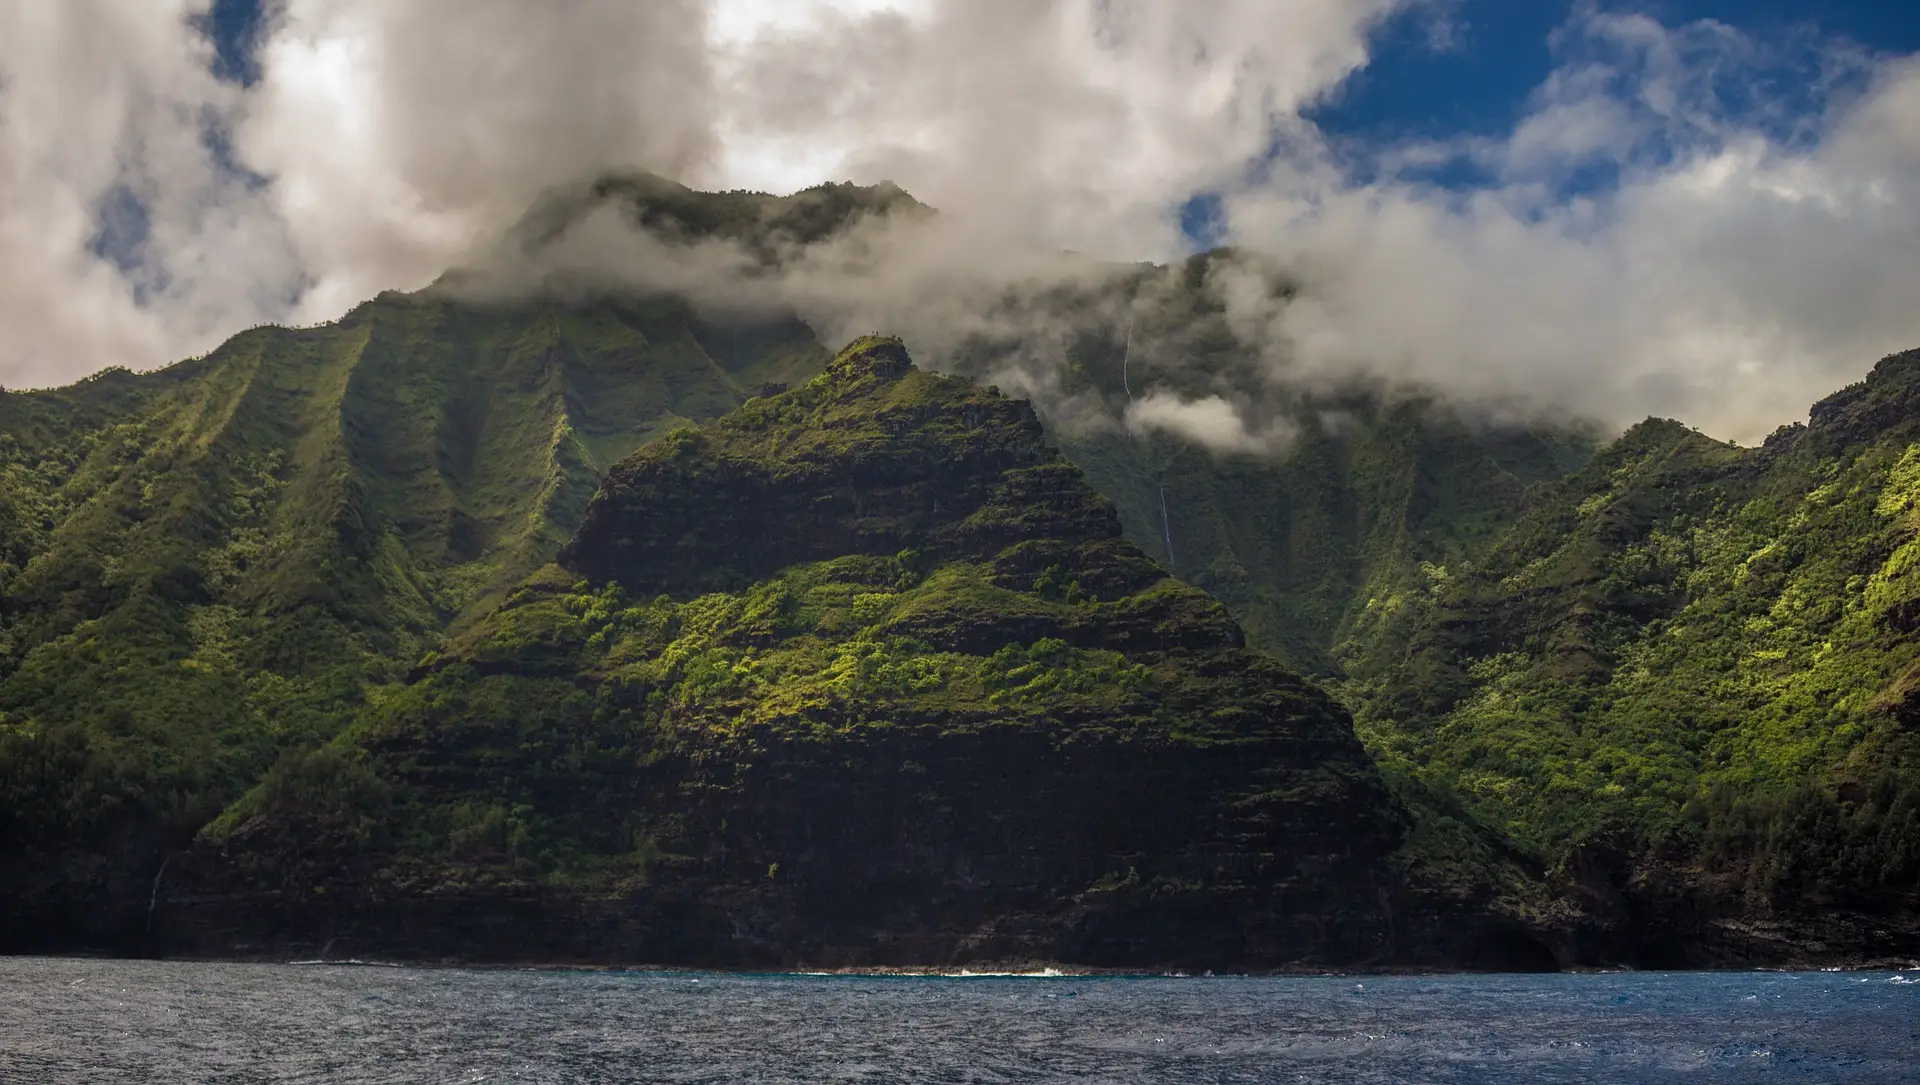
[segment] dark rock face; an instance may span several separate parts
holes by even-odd
[[[795,564],[853,554],[883,556],[914,547],[939,555],[993,552],[995,539],[1024,534],[1023,518],[1044,520],[1049,534],[1068,544],[1120,535],[1110,510],[1044,442],[1040,423],[1026,402],[1006,401],[951,405],[908,398],[873,413],[824,420],[821,426],[796,430],[797,400],[775,396],[735,416],[731,441],[692,429],[675,432],[653,454],[635,457],[614,468],[591,503],[577,537],[560,553],[559,562],[597,582],[619,582],[632,593],[687,592],[754,582]],[[912,368],[902,345],[880,340],[864,352],[835,359],[829,377],[846,386],[894,381]],[[1045,463],[1055,468],[1037,479],[1012,473]]]
[[[1324,778],[1321,796],[1262,793],[1255,789],[1296,775],[1283,766],[1349,751],[1279,735],[1197,751],[1088,728],[1070,741],[1022,727],[960,729],[949,719],[831,742],[765,734],[712,738],[698,747],[662,748],[656,766],[632,780],[625,801],[598,806],[599,815],[637,817],[657,832],[663,859],[645,885],[582,893],[529,884],[434,885],[412,894],[377,871],[341,869],[351,851],[312,856],[310,867],[271,856],[265,869],[237,879],[234,867],[267,858],[245,849],[283,846],[266,828],[231,842],[223,853],[196,855],[160,914],[165,947],[199,952],[332,953],[517,960],[551,959],[750,967],[959,965],[985,961],[1058,961],[1092,966],[1220,968],[1389,962],[1395,956],[1380,861],[1395,841],[1392,823],[1345,808],[1355,800],[1389,809],[1390,799],[1363,779]]]
[[[1026,404],[912,369],[897,341],[866,339],[847,349],[822,378],[651,446],[613,470],[562,558],[399,694],[328,765],[285,770],[205,834],[157,911],[155,949],[209,953],[305,953],[762,966],[943,965],[1025,959],[1122,968],[1385,964],[1424,951],[1398,942],[1393,855],[1406,823],[1336,704],[1269,658],[1249,653],[1219,603],[1173,580],[1121,539],[1114,512],[1046,445]],[[307,777],[354,801],[288,801]]]

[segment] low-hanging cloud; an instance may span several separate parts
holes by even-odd
[[[0,8],[0,384],[38,384],[68,380],[110,364],[153,366],[232,331],[285,304],[298,287],[299,271],[271,209],[246,178],[222,166],[209,138],[229,125],[243,105],[238,89],[213,77],[211,45],[189,24],[201,5],[179,0],[132,4],[77,0],[57,5],[17,4]]]
[[[1249,371],[1277,389],[1401,381],[1522,408],[1574,410],[1618,425],[1658,413],[1751,441],[1920,334],[1920,62],[1809,35],[1763,43],[1716,23],[1669,26],[1626,9],[1582,5],[1553,39],[1559,65],[1506,136],[1354,146],[1324,134],[1307,118],[1367,61],[1369,36],[1391,17],[1447,21],[1441,0],[1209,0],[923,0],[578,2],[285,0],[268,8],[251,86],[216,78],[197,0],[135,5],[82,0],[0,15],[0,318],[0,384],[52,384],[112,363],[146,368],[204,348],[248,322],[326,320],[383,288],[415,289],[494,242],[543,191],[612,171],[653,170],[700,186],[792,189],[829,178],[897,182],[944,213],[932,220],[869,223],[830,244],[788,254],[772,275],[728,245],[681,246],[631,231],[613,213],[590,217],[515,281],[590,281],[679,290],[710,304],[791,309],[827,337],[895,330],[932,360],[981,337],[1020,342],[993,377],[1092,423],[1171,432],[1224,452],[1278,451],[1290,436],[1254,390],[1158,383],[1185,355],[1177,334],[1143,331],[1133,406],[1074,403],[1057,369],[1075,335],[1121,335],[1167,276],[1113,261],[1173,260],[1186,250],[1177,209],[1196,192],[1218,196],[1227,240],[1263,259],[1219,265],[1209,281]]]
[[[72,0],[0,8],[0,344],[0,385],[59,383],[111,364],[147,368],[199,351],[253,322],[327,320],[384,288],[417,289],[520,214],[548,186],[638,164],[672,173],[696,173],[717,154],[704,5],[697,0],[574,0],[556,6],[508,0],[266,0],[256,82],[246,87],[218,77],[206,28],[212,0]]]
[[[1443,155],[1475,156],[1495,171],[1492,183],[1466,195],[1421,183],[1413,170],[1353,185],[1313,153],[1279,161],[1270,180],[1229,195],[1233,237],[1301,268],[1302,295],[1282,313],[1249,313],[1272,323],[1252,337],[1283,347],[1294,371],[1343,372],[1358,367],[1471,395],[1522,394],[1626,423],[1650,414],[1676,416],[1718,435],[1750,440],[1804,414],[1807,403],[1860,376],[1875,359],[1920,342],[1920,63],[1833,47],[1784,58],[1716,23],[1669,29],[1647,18],[1588,11],[1561,34],[1568,61],[1536,97],[1533,111],[1506,141],[1436,149]],[[1745,94],[1785,75],[1814,98],[1805,115],[1763,98],[1737,114],[1722,104],[1730,80]],[[1617,171],[1617,182],[1598,191],[1567,193],[1581,170]]]
[[[1276,418],[1257,431],[1250,425],[1240,409],[1218,394],[1186,399],[1168,391],[1156,390],[1126,406],[1124,418],[1129,431],[1142,435],[1159,432],[1172,434],[1219,453],[1264,454],[1286,447],[1297,434],[1297,427],[1285,418]]]

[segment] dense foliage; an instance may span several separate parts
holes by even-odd
[[[578,308],[550,303],[472,304],[435,292],[381,296],[332,326],[247,331],[208,356],[144,376],[113,371],[59,392],[0,393],[0,871],[8,887],[0,902],[17,930],[84,919],[100,899],[131,898],[192,835],[283,755],[328,740],[365,705],[368,688],[397,679],[445,632],[483,613],[572,534],[605,467],[665,429],[729,410],[768,384],[813,374],[825,358],[804,326],[789,321],[710,327],[678,301],[637,299]]]
[[[1041,297],[1010,297],[1007,327],[1070,329],[1056,340],[975,338],[949,359],[958,373],[998,381],[1047,352],[1041,415],[994,392],[915,370],[892,341],[862,341],[832,371],[810,328],[788,317],[705,316],[675,298],[566,291],[506,297],[475,269],[413,296],[383,295],[330,326],[246,331],[208,356],[145,375],[112,370],[63,390],[0,394],[0,927],[23,944],[96,943],[144,931],[167,863],[293,888],[509,886],[616,895],[695,876],[718,853],[786,886],[829,819],[910,823],[920,838],[847,838],[876,853],[933,854],[938,824],[993,825],[1000,864],[1024,847],[1087,851],[1084,818],[1128,822],[1103,789],[1184,788],[1197,810],[1237,792],[1260,839],[1336,795],[1353,808],[1309,817],[1372,848],[1410,829],[1393,861],[1415,889],[1457,911],[1519,916],[1573,959],[1634,959],[1618,939],[1567,950],[1595,928],[1707,932],[1693,919],[1799,922],[1844,911],[1913,932],[1920,865],[1920,354],[1897,355],[1756,450],[1719,443],[1674,422],[1648,421],[1603,447],[1584,426],[1489,422],[1414,389],[1286,381],[1236,333],[1224,299],[1262,277],[1282,301],[1291,287],[1241,254],[1219,251],[1166,269],[1120,268]],[[501,255],[512,260],[608,208],[674,241],[727,237],[771,264],[867,215],[929,213],[897,189],[825,186],[788,198],[706,193],[636,176],[557,195],[532,211]],[[1068,879],[1165,898],[1243,877],[1273,851],[1214,841],[1241,873],[1194,875],[1191,849],[1169,837],[1101,851]],[[833,759],[869,792],[942,761],[990,763],[1047,799],[1017,824],[1008,795],[977,780],[883,812],[798,784]],[[1263,441],[1227,451],[1111,422],[1152,391],[1228,399]],[[803,816],[801,836],[739,837],[747,778]],[[1316,676],[1349,708],[1380,772],[1354,761],[1338,710],[1276,661],[1239,652],[1242,624],[1251,645]],[[1250,726],[1264,762],[1231,753]]]
[[[1452,566],[1490,543],[1521,514],[1529,488],[1558,479],[1590,456],[1598,440],[1591,426],[1573,421],[1519,424],[1474,416],[1423,389],[1395,387],[1363,378],[1290,380],[1265,343],[1249,340],[1227,313],[1228,296],[1261,282],[1277,296],[1291,289],[1283,278],[1245,254],[1221,249],[1170,267],[1118,271],[1083,290],[1009,300],[1009,326],[1076,329],[1071,335],[1040,343],[1018,336],[975,339],[952,362],[957,371],[985,380],[1030,368],[1028,355],[1043,354],[1040,406],[1063,450],[1118,507],[1129,538],[1181,576],[1226,601],[1256,644],[1313,675],[1336,676],[1351,662],[1337,646],[1376,643],[1381,612],[1366,601],[1424,588],[1423,566]],[[1112,423],[1155,394],[1193,402],[1216,396],[1231,405],[1254,444],[1207,446],[1181,434]]]
[[[1810,425],[1785,428],[1755,450],[1720,444],[1674,422],[1646,421],[1542,497],[1524,519],[1472,562],[1433,570],[1425,592],[1371,601],[1373,608],[1414,614],[1405,656],[1359,671],[1350,688],[1366,737],[1388,764],[1455,793],[1574,877],[1597,874],[1627,885],[1678,881],[1728,911],[1799,912],[1833,906],[1909,911],[1920,870],[1920,749],[1915,736],[1916,615],[1920,615],[1920,352],[1886,358],[1867,380],[1814,406]]]
[[[618,896],[640,910],[665,899],[731,935],[705,947],[653,930],[631,951],[677,960],[764,952],[781,961],[813,941],[829,959],[884,960],[903,930],[930,941],[939,957],[1002,950],[1120,960],[1358,958],[1391,953],[1381,897],[1404,822],[1334,702],[1291,672],[1251,651],[1219,602],[1172,578],[1123,539],[1115,514],[1046,443],[1032,408],[987,389],[913,368],[897,340],[861,339],[801,388],[756,400],[704,427],[675,430],[611,470],[558,563],[538,572],[322,752],[283,763],[209,829],[188,868],[197,885],[244,899],[325,899],[300,923],[355,925],[446,893]],[[927,931],[929,908],[985,930],[1017,908],[1039,933],[972,940]],[[1252,916],[1274,907],[1317,915],[1312,931]],[[752,934],[754,925],[792,929],[780,938]]]

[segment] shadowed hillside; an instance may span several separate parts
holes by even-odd
[[[209,830],[180,872],[182,900],[163,915],[164,942],[198,951],[391,952],[782,967],[1044,960],[1131,967],[1386,962],[1397,955],[1389,899],[1403,820],[1333,701],[1272,661],[1249,651],[1221,605],[1164,573],[1123,538],[1112,510],[1046,442],[1030,406],[914,367],[896,339],[853,343],[817,378],[696,429],[677,429],[612,470],[562,555],[335,745],[280,767]]]
[[[394,679],[445,631],[492,607],[504,589],[547,560],[576,527],[605,467],[672,425],[729,411],[764,385],[812,374],[826,357],[803,326],[786,322],[713,328],[674,300],[477,307],[429,296],[384,295],[331,326],[247,331],[207,357],[144,376],[112,372],[56,393],[0,393],[0,857],[9,930],[124,923],[97,905],[133,899],[165,859],[281,755],[328,739],[362,708],[369,685]]]
[[[564,278],[508,291],[473,267],[415,295],[384,294],[329,326],[251,329],[207,356],[144,375],[112,370],[68,388],[0,396],[0,949],[294,946],[323,929],[398,950],[415,937],[455,955],[614,959],[641,943],[684,961],[953,960],[1033,954],[1111,961],[1691,964],[1856,961],[1914,952],[1920,844],[1913,539],[1916,355],[1896,356],[1755,450],[1654,419],[1605,444],[1584,423],[1511,422],[1416,389],[1300,377],[1232,331],[1221,283],[1260,274],[1283,305],[1286,279],[1223,250],[1168,268],[1113,268],[1012,307],[941,361],[959,377],[1032,386],[1034,405],[910,368],[895,345],[864,342],[832,376],[813,329],[791,316]],[[671,244],[727,239],[770,276],[803,247],[875,215],[930,216],[899,189],[825,186],[789,197],[704,193],[636,176],[557,194],[532,212],[495,259],[521,258],[609,213]],[[1229,403],[1245,430],[1226,442],[1138,423],[1142,399]],[[899,783],[936,762],[959,767],[940,788]],[[827,887],[850,878],[871,890],[869,912]],[[470,904],[492,934],[448,926]],[[1356,757],[1343,705],[1373,761]]]

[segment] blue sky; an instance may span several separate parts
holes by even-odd
[[[1466,134],[1492,135],[1509,130],[1524,111],[1529,94],[1545,80],[1556,63],[1550,39],[1572,14],[1576,0],[1464,0],[1456,4],[1411,10],[1393,19],[1374,39],[1372,61],[1330,101],[1309,114],[1328,131],[1381,140],[1409,137],[1442,138]],[[1840,36],[1873,50],[1902,53],[1920,51],[1920,3],[1885,0],[1652,0],[1602,5],[1606,10],[1642,12],[1669,26],[1705,19],[1723,22],[1763,40],[1781,41],[1810,33],[1825,40]],[[1436,13],[1452,31],[1436,49],[1434,27]]]
[[[1888,0],[1664,0],[1595,4],[1582,0],[1438,0],[1433,5],[1403,10],[1372,36],[1370,62],[1304,115],[1332,138],[1358,152],[1415,141],[1448,141],[1505,135],[1527,116],[1534,94],[1567,57],[1568,47],[1559,34],[1579,7],[1647,14],[1670,28],[1704,19],[1718,22],[1788,51],[1775,73],[1773,92],[1795,96],[1796,61],[1811,63],[1812,49],[1853,46],[1875,53],[1900,54],[1920,51],[1920,4]],[[1183,206],[1180,219],[1188,236],[1200,247],[1222,240],[1217,198],[1202,193]],[[1456,160],[1426,176],[1443,187],[1470,188],[1489,181],[1484,172]],[[1569,196],[1608,186],[1618,171],[1609,167],[1568,177],[1564,192]],[[1801,112],[1816,110],[1819,104],[1808,98]],[[1356,174],[1367,175],[1364,165],[1355,162]]]
[[[215,0],[207,20],[209,33],[216,47],[215,71],[224,78],[243,83],[251,83],[257,78],[258,70],[254,53],[260,34],[263,11],[262,0]]]

